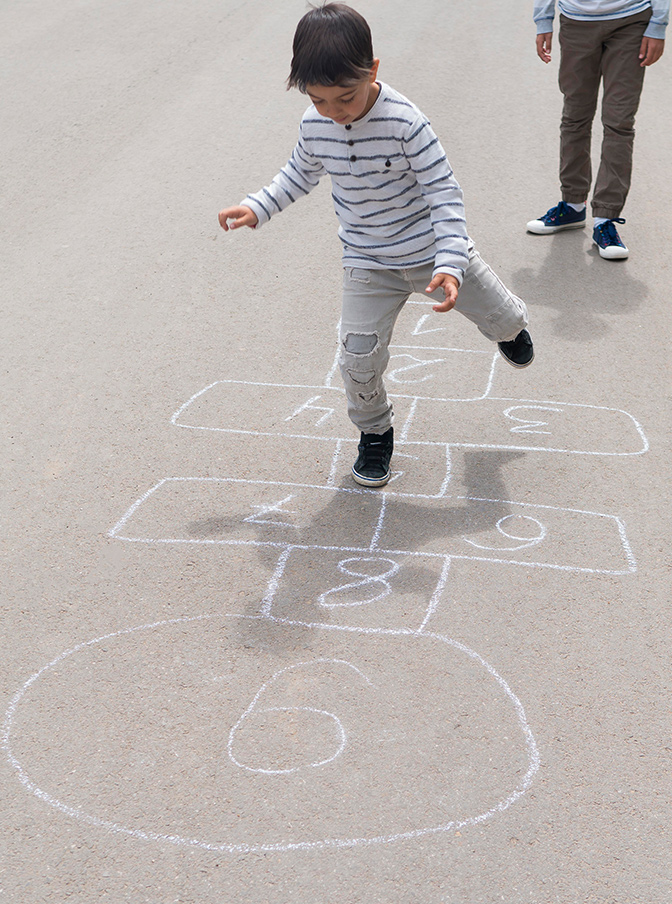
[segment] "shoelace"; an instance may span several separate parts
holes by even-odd
[[[614,244],[624,247],[619,235],[614,224],[616,223],[623,224],[626,222],[624,218],[613,218],[602,224],[598,228],[598,232],[601,239],[608,245]]]
[[[559,205],[555,205],[546,212],[542,219],[545,223],[549,224],[560,214],[560,209]]]
[[[563,212],[566,212],[564,202],[560,202],[559,204],[554,206],[550,208],[547,212],[542,218],[543,221],[547,223],[547,225],[551,224],[555,219],[559,219]]]

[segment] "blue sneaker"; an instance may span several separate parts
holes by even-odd
[[[622,241],[614,224],[617,223],[621,224],[625,223],[625,219],[621,218],[613,218],[593,228],[593,241],[598,247],[600,256],[607,259],[626,259],[629,255],[629,251]]]
[[[555,233],[567,229],[584,227],[586,222],[586,207],[579,213],[563,201],[560,201],[557,206],[551,208],[541,218],[527,222],[527,231],[536,234],[542,235]]]

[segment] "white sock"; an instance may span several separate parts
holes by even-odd
[[[609,218],[601,217],[594,217],[594,227],[598,227],[604,223],[609,221]]]
[[[586,202],[580,203],[581,204],[576,204],[569,202],[565,202],[568,206],[578,213],[586,209]]]

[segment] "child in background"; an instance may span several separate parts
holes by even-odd
[[[472,321],[487,338],[497,343],[504,358],[515,367],[527,367],[533,360],[533,346],[527,329],[527,310],[523,301],[512,294],[482,260],[467,235],[462,194],[442,148],[426,117],[408,99],[377,79],[379,60],[374,57],[369,25],[359,13],[342,3],[329,3],[309,11],[297,24],[288,86],[306,93],[312,102],[301,121],[298,142],[289,161],[268,187],[221,211],[218,219],[224,230],[259,226],[315,187],[323,174],[330,174],[343,251],[343,291],[339,363],[347,397],[349,418],[360,431],[359,453],[352,470],[354,480],[363,486],[378,487],[388,483],[393,445],[393,411],[382,377],[389,360],[388,348],[396,318],[411,293],[424,292],[436,301],[435,312],[449,312],[453,307]]]
[[[584,227],[586,222],[586,202],[591,186],[591,134],[601,81],[603,85],[602,118],[604,132],[599,169],[592,197],[593,239],[602,258],[623,259],[630,255],[614,224],[626,223],[621,214],[631,183],[635,115],[639,105],[645,70],[663,55],[666,26],[669,18],[670,0],[559,0],[561,56],[558,81],[565,100],[561,122],[560,173],[562,200],[541,217],[528,223],[527,231],[537,234],[551,234],[562,230]],[[535,0],[534,18],[537,28],[536,44],[538,57],[545,63],[550,63],[555,0]]]

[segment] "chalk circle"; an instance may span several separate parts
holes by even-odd
[[[289,707],[271,707],[246,713],[231,730],[229,744],[229,757],[236,766],[255,772],[271,775],[288,774],[304,768],[318,768],[331,762],[343,752],[346,744],[346,735],[341,721],[334,713],[306,706]],[[294,763],[283,768],[273,768],[270,764],[277,755],[277,751],[287,744],[287,736],[294,742],[285,757]],[[320,759],[310,759],[310,747],[316,748],[323,747],[331,748],[331,754]],[[246,731],[249,722],[257,723],[255,737],[246,745]],[[259,734],[263,739],[263,745],[256,739]]]
[[[530,543],[537,543],[544,539],[546,532],[545,526],[537,519],[531,516],[516,514],[510,514],[499,519],[496,524],[497,530],[507,538],[526,541]],[[515,529],[520,532],[514,533]]]
[[[24,788],[63,814],[87,824],[141,840],[192,847],[215,852],[244,853],[338,848],[405,841],[478,824],[505,810],[526,793],[539,767],[538,751],[522,705],[505,680],[480,655],[454,639],[430,632],[327,626],[271,617],[215,613],[153,622],[107,634],[67,649],[32,675],[13,696],[3,722],[2,747]],[[277,700],[303,689],[290,665],[263,708],[321,718],[332,733],[332,751],[318,770],[271,762],[252,762],[253,771],[237,767],[226,754],[226,741],[236,718],[217,728],[222,713],[213,712],[213,676],[204,674],[205,659],[209,669],[233,662],[218,686],[228,705],[225,722],[245,695],[249,703],[249,680],[274,671],[260,661],[258,648],[248,651],[234,633],[234,645],[223,651],[219,629],[210,628],[204,640],[199,624],[216,619],[250,633],[279,630],[278,641],[316,652],[321,644],[330,658],[315,658],[318,693],[351,705],[337,716],[317,700],[313,711],[302,702],[292,708]],[[189,756],[212,751],[211,734],[218,731],[219,756],[189,763]],[[167,705],[178,705],[181,721],[163,718]],[[179,650],[191,671],[170,666]],[[170,773],[165,764],[181,752],[184,758]],[[153,670],[143,686],[142,673],[154,656]],[[346,676],[334,690],[333,668]],[[208,746],[198,748],[199,731],[207,734]],[[173,674],[166,687],[155,684],[159,677]],[[152,632],[174,632],[153,642]],[[368,694],[374,695],[368,707],[358,711]],[[137,706],[143,707],[149,721],[138,718]],[[133,763],[122,754],[133,745]],[[366,672],[345,661],[361,660]],[[95,733],[107,717],[106,734]],[[242,676],[236,667],[246,654]],[[206,639],[212,643],[199,661]]]

